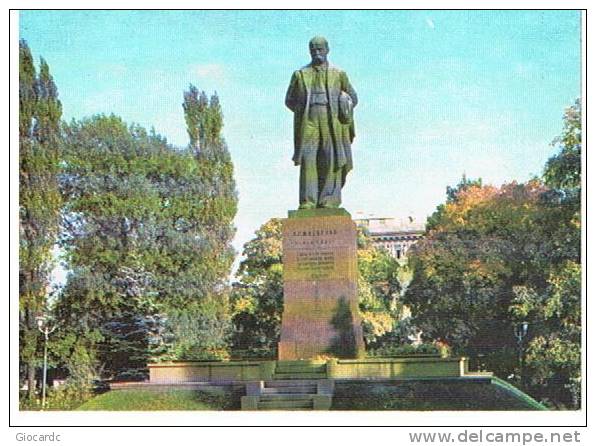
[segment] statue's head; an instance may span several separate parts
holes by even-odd
[[[312,63],[316,65],[324,63],[327,61],[327,55],[329,52],[329,48],[327,40],[321,36],[317,36],[312,38],[309,42],[309,48],[312,60]]]

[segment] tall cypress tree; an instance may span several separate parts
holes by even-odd
[[[195,86],[191,84],[188,91],[184,92],[184,99],[183,106],[189,139],[189,147],[193,152],[198,154],[202,140],[204,138],[206,125],[206,114],[208,107],[208,100],[205,92],[200,92]]]
[[[223,116],[218,96],[214,93],[208,102],[205,92],[200,92],[192,83],[185,93],[183,106],[190,140],[189,147],[195,151],[200,183],[198,194],[195,198],[199,203],[198,212],[196,216],[204,239],[204,248],[201,256],[208,266],[211,288],[215,293],[227,283],[235,253],[231,245],[235,231],[233,220],[237,211],[237,195],[233,173],[233,162],[222,134]]]
[[[19,49],[20,60],[19,97],[20,108],[19,115],[19,138],[20,183],[19,206],[20,223],[19,268],[20,304],[20,360],[27,368],[27,375],[30,397],[34,396],[34,379],[39,336],[37,331],[35,318],[43,310],[46,299],[50,273],[53,266],[52,249],[58,235],[61,201],[57,180],[59,165],[61,141],[60,134],[61,103],[58,99],[58,93],[47,63],[41,59],[39,76],[36,76],[35,68],[30,50],[26,42],[21,39]]]
[[[177,268],[170,287],[170,309],[168,313],[169,327],[173,337],[172,354],[179,359],[202,359],[226,357],[231,331],[231,323],[228,299],[228,281],[235,252],[230,244],[235,231],[233,222],[237,209],[237,196],[233,174],[233,166],[227,146],[222,136],[223,117],[218,97],[215,93],[208,101],[206,93],[191,85],[184,95],[183,106],[189,139],[188,151],[194,155],[196,173],[190,182],[178,181],[178,194],[173,197],[169,206],[175,231],[171,235],[169,246],[177,251],[170,256],[176,259]]]

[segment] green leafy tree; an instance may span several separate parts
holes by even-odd
[[[199,92],[192,84],[185,93],[183,106],[190,140],[189,149],[195,154],[197,167],[195,190],[187,193],[194,193],[192,213],[186,216],[183,223],[196,226],[202,235],[203,245],[200,254],[202,268],[201,281],[206,289],[204,294],[215,293],[226,288],[235,253],[231,243],[235,231],[233,220],[236,214],[238,201],[233,174],[233,164],[226,144],[222,135],[223,117],[218,97],[215,93],[207,103],[205,92]]]
[[[563,133],[553,141],[553,146],[560,146],[559,153],[549,159],[546,165],[544,173],[544,181],[551,187],[555,189],[570,192],[579,190],[581,186],[581,101],[578,97],[573,106],[566,109],[563,119],[564,123]]]
[[[101,115],[70,124],[65,130],[66,139],[65,170],[61,184],[67,200],[64,210],[64,246],[71,273],[60,300],[59,311],[63,318],[68,318],[72,332],[93,333],[97,358],[107,376],[123,378],[139,378],[145,375],[148,358],[166,353],[170,346],[163,339],[167,337],[169,313],[197,307],[212,309],[204,302],[221,297],[221,308],[226,306],[221,285],[225,281],[219,265],[210,264],[214,247],[220,242],[209,238],[213,229],[202,225],[204,184],[196,154],[189,150],[176,150],[154,131],[148,132],[136,125],[128,126],[118,117]],[[209,320],[220,312],[204,316]]]
[[[551,211],[552,220],[544,221],[542,225],[554,227],[550,237],[544,240],[548,262],[545,268],[546,287],[519,287],[511,313],[518,318],[533,321],[536,327],[527,348],[526,365],[531,374],[527,385],[555,406],[568,407],[579,407],[581,392],[581,216],[581,105],[579,98],[573,106],[565,110],[563,134],[554,140],[553,145],[559,146],[559,152],[546,163],[544,174],[544,182],[553,189],[545,198],[545,204]]]
[[[461,189],[454,200],[446,204],[435,213],[432,227],[410,252],[410,264],[414,272],[412,281],[406,293],[405,302],[411,309],[416,323],[430,340],[440,340],[467,354],[486,355],[498,351],[501,358],[492,365],[501,366],[503,355],[514,357],[514,341],[508,309],[514,296],[512,287],[525,283],[542,283],[544,279],[536,262],[541,261],[537,251],[542,249],[540,234],[534,228],[542,218],[541,200],[545,189],[537,182],[531,182],[526,185],[512,183],[499,188],[488,186],[474,186]]]
[[[167,313],[167,330],[169,354],[177,359],[221,359],[227,357],[231,329],[228,281],[235,252],[231,244],[235,231],[233,220],[237,211],[237,195],[233,173],[233,164],[226,144],[222,134],[223,116],[218,96],[214,94],[208,101],[206,93],[191,85],[184,95],[183,109],[189,137],[188,153],[193,155],[196,168],[192,184],[186,184],[179,190],[184,192],[184,199],[171,202],[178,241],[171,258],[178,258],[177,268],[170,272],[171,285],[177,288],[176,301],[170,303]],[[192,325],[194,335],[188,334]]]
[[[445,211],[445,206],[455,202],[459,193],[467,189],[474,187],[482,187],[482,178],[474,179],[470,179],[463,173],[461,180],[455,187],[447,186],[446,191],[446,204],[439,204],[436,211],[427,219],[426,226],[428,230],[432,230],[435,226],[440,224],[439,221]]]
[[[359,275],[358,284],[359,306],[362,320],[365,342],[368,349],[375,348],[380,348],[386,344],[399,342],[395,335],[402,317],[404,308],[400,298],[401,287],[400,274],[401,268],[398,261],[385,249],[375,248],[366,234],[359,228],[358,245],[358,263]]]
[[[96,341],[96,356],[108,376],[135,377],[143,373],[152,345],[151,341],[159,330],[159,315],[175,291],[169,287],[168,267],[174,261],[169,243],[173,223],[168,215],[169,204],[178,191],[172,185],[170,174],[174,172],[191,176],[193,157],[176,152],[162,137],[135,125],[128,127],[119,117],[99,115],[65,126],[65,166],[61,181],[62,191],[67,199],[63,211],[63,243],[67,263],[71,271],[57,308],[65,326],[73,332]]]
[[[175,149],[153,131],[149,132],[137,125],[128,126],[117,116],[97,116],[72,123],[65,127],[66,142],[65,169],[61,184],[65,196],[63,244],[71,274],[61,298],[60,313],[94,335],[96,356],[106,375],[122,378],[144,377],[146,361],[152,357],[173,357],[181,359],[224,357],[228,336],[224,332],[229,329],[228,288],[227,282],[234,253],[230,243],[235,230],[232,222],[238,207],[231,158],[221,134],[223,120],[217,95],[209,100],[192,87],[185,96],[184,109],[191,141],[187,149]],[[191,339],[200,343],[189,345],[190,314],[198,334]]]
[[[412,310],[415,324],[422,329],[427,339],[445,342],[458,353],[482,358],[482,364],[504,378],[516,375],[516,382],[526,390],[554,406],[575,407],[579,404],[581,318],[580,298],[581,294],[579,179],[580,166],[579,111],[577,105],[566,113],[564,135],[555,141],[561,145],[560,153],[547,163],[543,182],[536,178],[524,184],[510,183],[499,188],[463,181],[429,219],[425,238],[410,251],[410,265],[414,272],[412,281],[406,293],[405,302]],[[523,321],[531,323],[525,347],[524,377],[518,365],[513,327]]]
[[[42,58],[37,76],[30,50],[26,42],[21,40],[19,46],[19,214],[20,220],[19,235],[20,359],[21,363],[26,365],[29,396],[33,398],[35,377],[36,362],[39,339],[35,318],[44,310],[51,271],[54,265],[52,251],[56,241],[59,228],[61,199],[56,178],[60,168],[61,137],[60,132],[61,107],[56,86],[50,73],[48,64]]]
[[[229,349],[232,332],[232,328],[227,301],[223,305],[220,299],[207,299],[207,300],[189,305],[181,309],[171,308],[168,312],[167,320],[164,327],[165,333],[163,339],[167,346],[167,354],[160,356],[161,360],[171,359],[176,360],[182,359],[187,360],[220,360],[229,359],[230,355]]]
[[[243,255],[244,259],[240,264],[236,277],[237,281],[233,284],[232,301],[232,312],[235,329],[233,346],[235,350],[245,356],[275,357],[280,334],[280,328],[283,309],[283,285],[282,240],[281,233],[282,223],[281,219],[271,219],[260,227],[256,232],[255,237],[244,245]]]

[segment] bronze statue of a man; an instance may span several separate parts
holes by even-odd
[[[294,114],[294,163],[300,167],[299,209],[326,208],[337,208],[341,203],[341,189],[345,183],[346,175],[352,168],[351,144],[355,135],[352,110],[357,104],[357,96],[344,71],[328,63],[327,58],[329,48],[327,40],[322,37],[315,37],[308,42],[312,60],[310,64],[294,72],[286,95],[285,104]]]

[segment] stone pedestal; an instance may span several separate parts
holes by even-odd
[[[289,211],[289,218],[283,222],[284,304],[280,341],[278,347],[278,360],[293,360],[308,359],[320,356],[331,356],[347,358],[354,358],[364,355],[364,345],[360,318],[358,311],[357,282],[357,263],[356,226],[348,212],[342,208]]]

